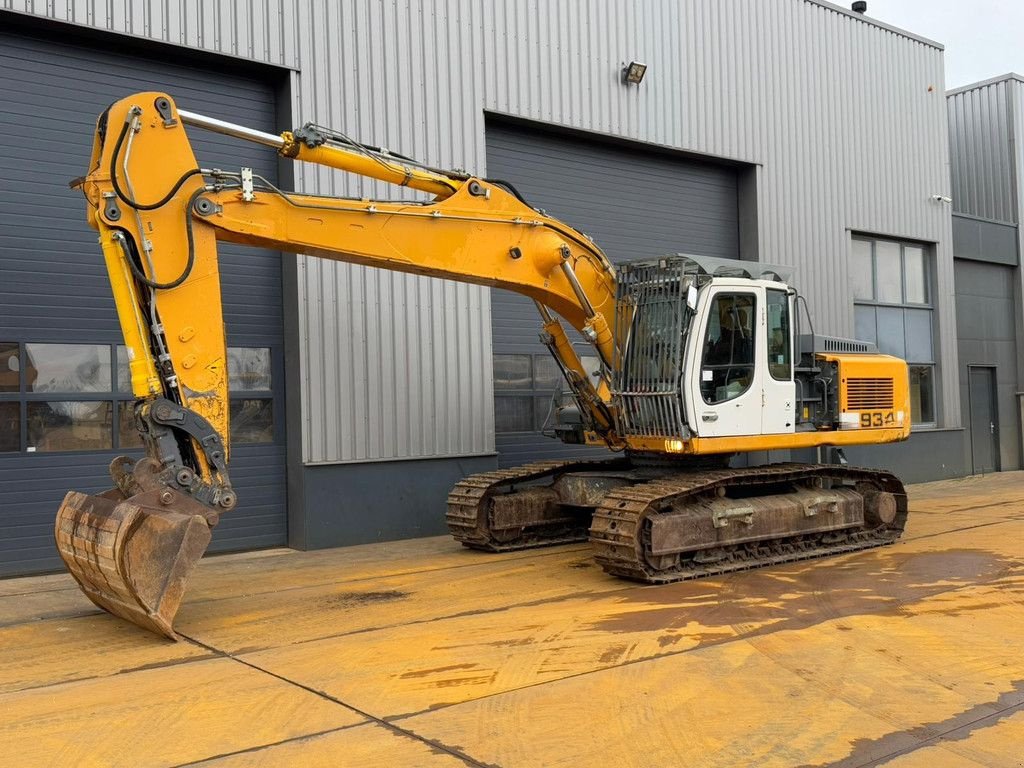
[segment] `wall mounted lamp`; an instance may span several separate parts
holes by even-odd
[[[633,60],[629,64],[624,66],[622,70],[622,76],[624,84],[630,84],[639,85],[645,77],[647,65]]]

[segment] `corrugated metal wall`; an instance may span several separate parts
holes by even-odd
[[[952,185],[953,210],[957,213],[1003,222],[1017,222],[1016,197],[1014,187],[1014,154],[1012,125],[1020,82],[1011,77],[951,91],[947,99],[950,140],[950,169]]]
[[[304,4],[299,0],[250,0],[244,3],[233,0],[84,0],[1,0],[0,8],[119,33],[295,68],[299,68],[299,40],[296,36],[297,10]]]
[[[853,334],[853,306],[845,281],[851,230],[934,241],[944,426],[960,425],[949,208],[930,197],[950,194],[942,49],[829,5],[809,0],[584,0],[483,2],[479,0],[353,0],[344,4],[321,0],[234,3],[37,2],[4,0],[4,7],[296,67],[293,92],[295,119],[330,124],[430,162],[485,172],[484,109],[758,164],[759,243],[762,260],[794,265],[822,333]],[[486,451],[493,445],[488,294],[476,287],[459,294],[439,283],[302,260],[299,287],[304,337],[303,458],[317,462]],[[420,357],[407,360],[408,381],[389,381],[392,363],[377,361],[377,350],[396,346],[388,332],[414,342],[438,318]],[[325,170],[300,170],[299,186],[308,191],[384,194],[375,184],[359,187]],[[650,65],[640,88],[627,88],[619,82],[620,67],[633,58]],[[446,372],[469,389],[454,394],[439,373],[447,366],[443,354],[455,355],[460,367]],[[342,350],[335,363],[319,366],[324,349]],[[346,342],[360,326],[369,347]],[[406,431],[397,439],[391,419],[404,421]],[[400,307],[409,295],[420,297],[420,305]],[[350,304],[334,303],[348,292]]]
[[[324,462],[464,455],[492,452],[494,441],[488,289],[310,259],[299,260],[300,326],[304,347],[304,461]],[[474,3],[314,2],[296,5],[302,65],[293,93],[296,120],[314,120],[438,166],[482,168],[482,95],[474,82],[482,50],[474,47]],[[360,181],[322,168],[298,168],[300,188],[336,194],[400,197],[394,187]],[[348,295],[349,304],[334,298]]]

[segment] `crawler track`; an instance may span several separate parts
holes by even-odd
[[[610,491],[594,514],[590,535],[597,561],[607,573],[651,584],[684,580],[876,547],[894,542],[902,534],[907,516],[907,501],[902,483],[889,472],[828,465],[779,464],[763,467],[682,473]],[[842,531],[780,537],[754,543],[710,548],[680,555],[675,562],[666,566],[650,554],[650,522],[655,516],[686,504],[687,499],[716,494],[722,489],[761,485],[766,487],[782,483],[813,483],[819,480],[867,487],[893,494],[897,505],[896,517],[891,523]]]
[[[495,552],[507,551],[586,540],[591,516],[583,512],[571,514],[540,526],[500,531],[493,528],[490,501],[495,495],[511,493],[521,486],[554,483],[564,472],[615,470],[629,467],[628,459],[617,458],[605,460],[586,461],[572,460],[554,460],[535,462],[517,467],[472,475],[455,485],[448,495],[446,520],[449,530],[455,539],[467,547]]]

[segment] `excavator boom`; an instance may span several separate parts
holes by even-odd
[[[110,467],[114,488],[96,497],[70,491],[58,513],[55,532],[59,554],[84,591],[100,607],[147,628],[174,638],[172,624],[189,574],[206,549],[220,514],[230,511],[237,502],[229,477],[227,366],[216,242],[222,240],[515,290],[533,298],[542,309],[546,335],[590,429],[610,446],[619,446],[608,409],[608,375],[595,387],[554,312],[592,341],[606,372],[614,356],[609,321],[614,310],[614,269],[588,237],[532,208],[506,187],[461,173],[436,170],[362,146],[312,125],[276,136],[178,109],[169,95],[140,93],[114,103],[98,120],[89,173],[77,183],[88,201],[88,222],[98,231],[129,360],[137,424],[146,447],[146,459],[136,462],[120,456]],[[230,172],[199,169],[185,129],[188,124],[274,147],[284,157],[331,167],[406,187],[431,196],[422,202],[332,198],[286,193],[247,169]]]

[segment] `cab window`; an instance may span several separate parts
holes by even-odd
[[[756,297],[752,294],[740,293],[718,293],[712,301],[704,348],[701,370],[701,391],[706,404],[718,404],[734,399],[748,390],[754,378]]]
[[[771,377],[780,381],[788,381],[792,379],[791,370],[790,328],[788,295],[783,291],[768,289],[766,293],[767,321],[767,347],[768,367]]]

